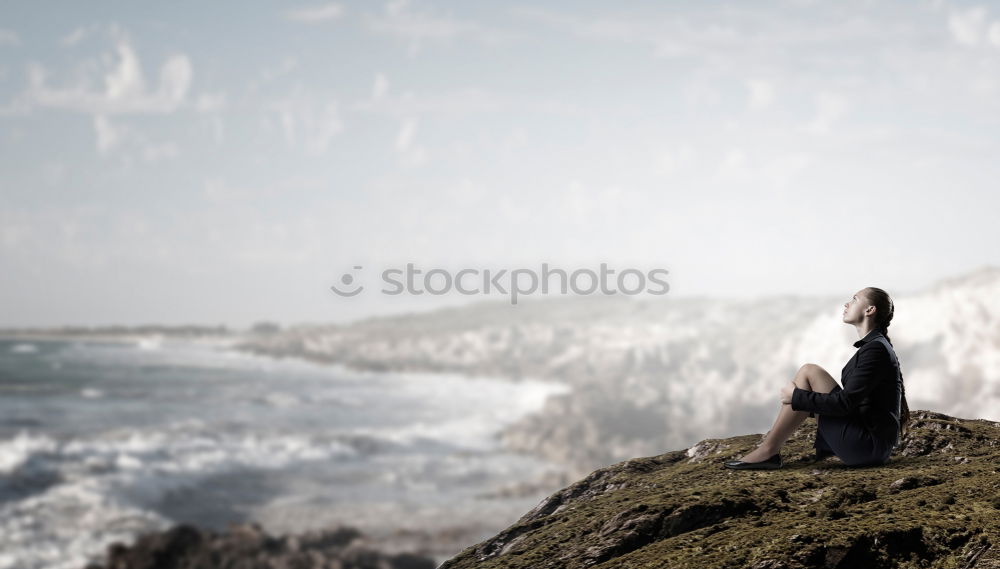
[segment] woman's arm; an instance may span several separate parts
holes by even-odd
[[[858,363],[849,376],[843,379],[843,389],[832,393],[813,392],[796,387],[792,393],[791,408],[796,411],[808,411],[823,415],[844,416],[854,414],[860,405],[884,377],[890,376],[889,369],[891,361],[887,348],[880,342],[873,341],[865,344],[857,353]]]

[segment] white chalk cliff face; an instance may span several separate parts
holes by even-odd
[[[517,306],[489,301],[422,314],[371,319],[344,326],[300,326],[249,341],[246,348],[265,353],[301,356],[366,368],[450,371],[471,375],[548,379],[571,384],[572,392],[551,398],[544,410],[505,431],[506,445],[566,461],[585,473],[602,464],[688,446],[702,439],[768,430],[779,407],[778,391],[804,362],[821,364],[839,381],[842,367],[855,351],[856,330],[841,321],[842,306],[854,290],[835,298],[781,296],[749,300],[620,297],[529,297]],[[957,416],[1000,420],[1000,268],[989,267],[936,284],[923,292],[895,295],[895,317],[888,331],[901,362],[909,405]]]

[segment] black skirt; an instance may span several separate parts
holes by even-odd
[[[871,430],[862,423],[858,417],[848,416],[817,415],[816,449],[834,453],[844,464],[851,466],[860,466],[881,465],[887,463],[898,440],[898,432],[894,429],[890,432],[882,433],[877,430]],[[840,386],[836,386],[832,392],[843,390]]]

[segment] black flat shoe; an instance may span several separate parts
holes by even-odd
[[[779,452],[778,453],[763,461],[755,462],[747,462],[740,460],[733,460],[725,462],[724,465],[726,468],[737,469],[754,469],[763,470],[778,469],[782,467],[783,463]]]

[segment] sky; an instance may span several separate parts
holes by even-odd
[[[437,2],[394,0],[387,3],[3,2],[0,18],[0,327],[164,323],[246,326],[254,322],[338,322],[485,299],[484,295],[381,294],[380,271],[410,264],[428,270],[539,268],[543,262],[568,271],[599,266],[669,270],[669,296],[849,295],[867,285],[899,294],[916,291],[942,278],[1000,262],[997,192],[1000,109],[1000,3],[943,1],[777,2]],[[360,295],[343,298],[330,290],[347,274],[366,287]]]

